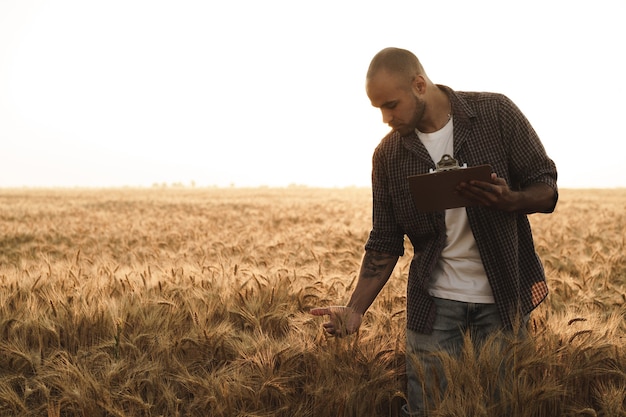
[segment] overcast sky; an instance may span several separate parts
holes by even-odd
[[[364,75],[372,55],[387,46],[408,48],[419,57],[432,81],[460,90],[496,91],[510,96],[531,121],[558,167],[560,187],[626,187],[626,135],[622,127],[626,89],[624,42],[626,38],[626,1],[434,1],[305,1],[61,0],[0,0],[0,187],[145,186],[168,183],[229,186],[282,186],[292,184],[315,186],[369,186],[372,151],[388,130],[364,93]]]

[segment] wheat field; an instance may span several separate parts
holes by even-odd
[[[103,416],[314,416],[397,416],[404,399],[405,284],[411,248],[409,243],[389,282],[366,315],[359,334],[339,340],[325,335],[321,327],[323,319],[307,314],[314,307],[345,303],[355,283],[370,225],[371,206],[368,188],[318,189],[292,187],[281,189],[194,188],[114,189],[0,189],[0,416],[94,417]],[[551,294],[533,315],[529,326],[533,337],[498,351],[488,343],[480,352],[472,352],[470,343],[459,358],[443,357],[451,388],[437,405],[436,416],[626,416],[626,189],[610,190],[562,190],[556,213],[531,215],[537,250],[545,265]]]

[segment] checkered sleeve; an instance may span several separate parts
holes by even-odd
[[[500,108],[500,117],[502,118],[503,136],[509,139],[508,143],[510,155],[509,159],[512,179],[519,188],[524,188],[531,184],[544,183],[551,187],[555,192],[555,196],[558,195],[557,180],[557,172],[555,164],[547,155],[544,147],[534,129],[519,108],[507,97],[501,95]]]
[[[404,233],[397,221],[394,211],[393,201],[389,191],[389,181],[388,168],[384,156],[385,139],[384,139],[374,152],[372,160],[372,196],[373,202],[372,225],[372,229],[365,247],[366,250],[373,250],[394,255],[401,256],[404,254]]]

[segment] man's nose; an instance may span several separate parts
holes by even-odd
[[[381,110],[382,114],[383,123],[388,124],[393,120],[393,115],[391,111],[386,109],[383,109]]]

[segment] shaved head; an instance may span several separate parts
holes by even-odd
[[[424,69],[416,56],[410,51],[403,49],[390,47],[382,50],[375,55],[371,62],[367,73],[366,80],[369,81],[381,71],[385,71],[391,74],[399,76],[409,84],[412,82],[417,75],[425,75]]]

